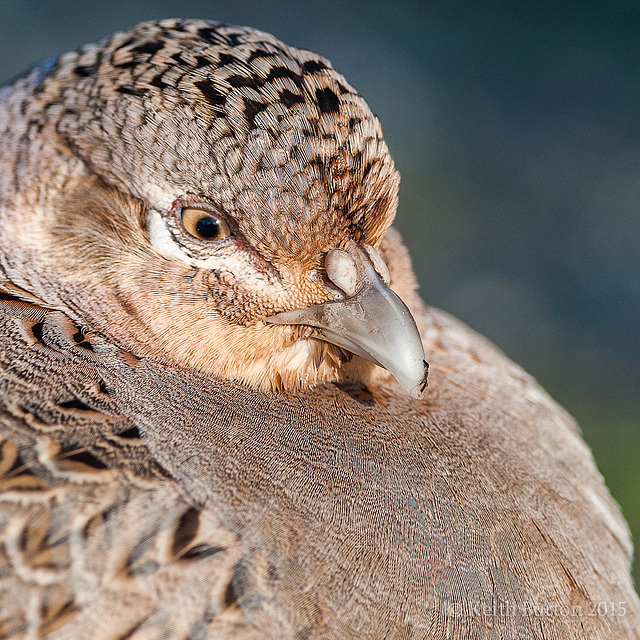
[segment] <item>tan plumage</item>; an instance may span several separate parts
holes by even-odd
[[[395,213],[398,179],[377,121],[359,95],[318,55],[288,47],[260,31],[194,21],[153,22],[38,67],[0,94],[0,251],[2,270],[0,310],[0,638],[528,638],[561,639],[640,638],[640,606],[629,577],[630,542],[628,531],[571,419],[530,378],[484,340],[443,312],[423,307],[403,242],[389,226]],[[391,285],[416,318],[433,371],[425,399],[413,400],[387,372],[333,344],[325,324],[272,324],[302,309],[342,309],[385,276],[389,268]],[[194,207],[217,219],[228,238],[199,240],[184,212]]]

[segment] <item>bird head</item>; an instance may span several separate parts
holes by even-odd
[[[7,190],[2,204],[4,268],[10,278],[136,353],[265,389],[297,389],[328,380],[372,380],[378,364],[392,372],[415,397],[421,396],[427,381],[421,341],[410,311],[390,286],[390,273],[381,244],[395,215],[399,177],[382,136],[380,124],[365,102],[328,61],[309,51],[288,47],[266,33],[208,22],[172,20],[146,24],[39,66],[0,97],[4,119],[15,122],[0,165]]]

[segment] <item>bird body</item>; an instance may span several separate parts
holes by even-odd
[[[464,325],[420,301],[408,254],[392,224],[399,181],[376,118],[356,91],[321,56],[287,46],[265,33],[207,22],[174,20],[147,24],[40,65],[0,93],[0,265],[0,425],[0,638],[520,638],[561,639],[640,638],[640,605],[630,581],[630,534],[572,420],[520,368]],[[422,347],[433,365],[428,391]]]

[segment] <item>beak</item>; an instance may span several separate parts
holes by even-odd
[[[328,252],[325,259],[325,267],[328,278],[340,291],[341,299],[281,313],[265,318],[268,323],[308,325],[319,330],[320,338],[354,353],[388,370],[413,397],[419,399],[423,397],[427,384],[428,363],[424,359],[422,342],[414,319],[409,310],[399,297],[383,281],[388,279],[388,271],[380,256],[372,247],[351,242],[345,250],[333,249]]]

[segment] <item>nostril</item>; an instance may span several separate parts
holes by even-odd
[[[347,253],[339,249],[332,249],[327,254],[325,258],[325,269],[328,277],[331,282],[338,287],[349,297],[355,295],[359,289],[357,266],[353,258]]]

